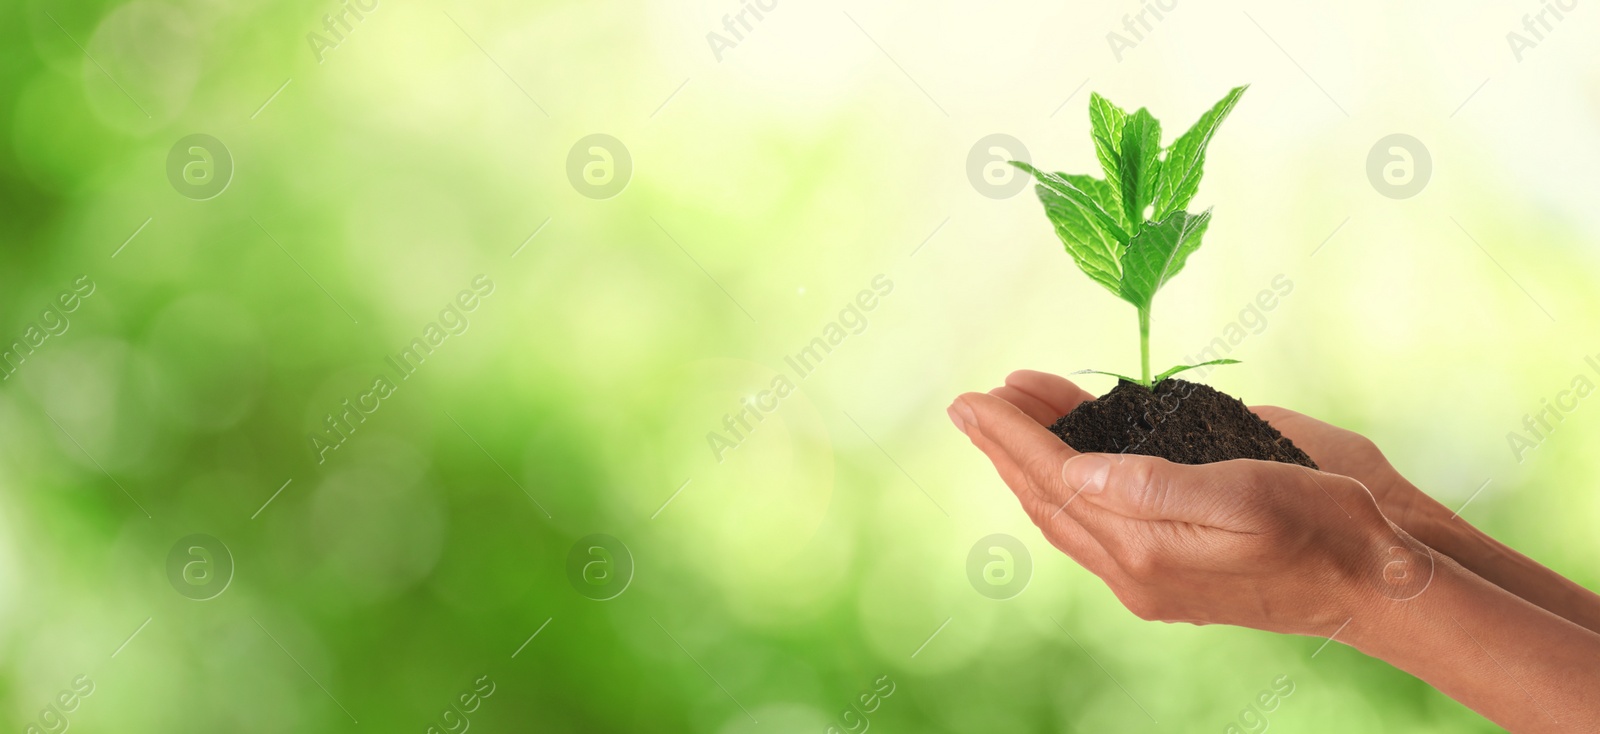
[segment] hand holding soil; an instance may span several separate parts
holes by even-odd
[[[1199,624],[1221,623],[1283,633],[1330,637],[1406,670],[1513,731],[1600,731],[1600,665],[1600,598],[1471,528],[1399,475],[1370,440],[1282,408],[1264,407],[1253,410],[1307,452],[1323,472],[1292,463],[1239,459],[1189,465],[1135,453],[1080,453],[1049,429],[1095,398],[1063,377],[1021,370],[988,394],[964,393],[947,409],[951,419],[989,459],[1049,542],[1104,581],[1121,602],[1142,619]]]
[[[1338,626],[1365,605],[1373,571],[1384,567],[1397,535],[1360,482],[1290,464],[1252,460],[1189,465],[1137,454],[1080,453],[1043,429],[1049,415],[1091,400],[1068,381],[1039,373],[1020,373],[992,395],[963,395],[952,408],[953,419],[990,458],[1047,538],[1104,581],[1130,611],[1143,619],[1202,624],[1230,624],[1280,632],[1312,635]],[[1037,407],[1032,419],[1006,400],[1007,396]]]

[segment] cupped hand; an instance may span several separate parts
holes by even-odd
[[[1323,471],[1356,479],[1365,485],[1387,517],[1407,532],[1427,540],[1437,535],[1437,527],[1452,513],[1404,478],[1371,440],[1357,433],[1337,427],[1289,409],[1273,406],[1251,406],[1251,410],[1306,452]]]
[[[1307,453],[1324,472],[1352,478],[1362,483],[1371,494],[1386,517],[1410,534],[1430,543],[1443,540],[1441,526],[1447,522],[1452,513],[1402,476],[1371,440],[1355,432],[1340,428],[1292,410],[1276,406],[1260,405],[1249,408]],[[1043,425],[1048,426],[1086,400],[1093,400],[1094,396],[1065,378],[1041,372],[1024,370],[1011,373],[1002,387],[991,390],[990,394],[1005,400]]]
[[[1143,619],[1202,624],[1222,623],[1288,633],[1325,635],[1378,598],[1406,598],[1430,577],[1432,560],[1426,549],[1389,523],[1360,481],[1286,464],[1241,460],[1198,466],[1174,464],[1158,458],[1134,455],[1078,454],[1044,427],[1091,396],[1062,378],[1034,372],[1019,372],[990,394],[965,393],[949,407],[952,420],[989,459],[1049,541],[1104,581],[1124,605]]]

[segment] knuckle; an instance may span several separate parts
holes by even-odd
[[[1162,616],[1158,605],[1150,595],[1142,593],[1129,593],[1121,596],[1120,599],[1129,612],[1144,621],[1159,621]]]
[[[1024,470],[1039,490],[1048,496],[1069,496],[1076,491],[1065,479],[1065,463],[1074,455],[1068,451],[1064,450],[1028,460]]]
[[[1119,560],[1129,576],[1138,581],[1144,582],[1154,579],[1160,572],[1164,565],[1163,560],[1158,552],[1144,547],[1135,547],[1127,550]]]
[[[1383,456],[1382,452],[1378,445],[1371,439],[1363,435],[1352,432],[1349,433],[1353,438],[1353,445],[1356,452],[1362,454],[1379,457]]]
[[[1270,486],[1282,483],[1284,466],[1275,462],[1257,461],[1238,461],[1225,472],[1215,472],[1212,477],[1217,481],[1240,487]]]
[[[1280,504],[1296,480],[1288,472],[1303,476],[1299,469],[1271,462],[1257,461],[1241,461],[1232,463],[1227,471],[1215,471],[1210,474],[1212,489],[1239,497],[1249,497],[1270,507]]]
[[[1338,498],[1341,504],[1353,502],[1359,505],[1371,502],[1371,493],[1359,480],[1338,475],[1329,475],[1325,474],[1319,478],[1326,490]]]
[[[1125,460],[1113,469],[1113,476],[1109,478],[1122,486],[1129,501],[1137,507],[1153,511],[1159,510],[1160,494],[1155,464],[1150,461],[1131,461]]]

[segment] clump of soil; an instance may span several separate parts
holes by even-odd
[[[1157,384],[1153,391],[1125,380],[1101,398],[1085,402],[1053,424],[1050,430],[1078,452],[1125,453],[1158,456],[1177,463],[1201,464],[1238,459],[1267,460],[1318,468],[1311,458],[1266,422],[1250,411],[1242,401],[1203,385],[1170,378]]]

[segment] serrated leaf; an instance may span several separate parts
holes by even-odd
[[[1161,163],[1160,124],[1146,109],[1142,108],[1126,119],[1119,149],[1119,191],[1125,215],[1130,224],[1130,235],[1135,234],[1145,226],[1145,209],[1150,204],[1157,189]]]
[[[1155,208],[1152,220],[1161,221],[1174,212],[1184,210],[1197,192],[1201,178],[1206,149],[1221,122],[1226,118],[1248,87],[1247,85],[1234,88],[1199,119],[1190,129],[1177,139],[1169,149],[1154,200]]]
[[[1112,218],[1119,227],[1125,231],[1129,230],[1129,223],[1120,204],[1120,197],[1107,181],[1088,175],[1057,172],[1053,175],[1061,177],[1086,193]]]
[[[1090,113],[1091,133],[1095,143],[1097,157],[1108,182],[1120,198],[1120,149],[1127,113],[1097,93],[1091,93],[1089,109]]]
[[[1014,166],[1031,174],[1039,181],[1036,191],[1059,238],[1078,266],[1092,279],[1115,294],[1120,292],[1122,278],[1121,265],[1125,236],[1090,194],[1079,188],[1070,179],[1040,171],[1025,163],[1013,161]]]
[[[1080,269],[1093,280],[1115,294],[1121,290],[1121,274],[1115,239],[1101,228],[1072,201],[1053,190],[1041,184],[1036,190],[1057,235]]]
[[[1091,216],[1100,226],[1111,234],[1119,245],[1118,250],[1119,255],[1131,237],[1100,204],[1095,198],[1067,178],[1059,174],[1043,172],[1027,163],[1018,161],[1010,161],[1012,165],[1031,174],[1043,186],[1071,200]]]
[[[1206,366],[1232,364],[1238,364],[1241,360],[1231,359],[1218,359],[1191,365],[1183,365],[1174,367],[1159,374],[1153,378],[1153,384],[1158,383],[1181,372]]]
[[[1188,257],[1198,248],[1211,216],[1209,210],[1199,215],[1192,215],[1186,212],[1175,212],[1159,223],[1148,226],[1130,241],[1121,258],[1122,281],[1119,296],[1141,309],[1149,308],[1155,295],[1163,285],[1182,270]]]

